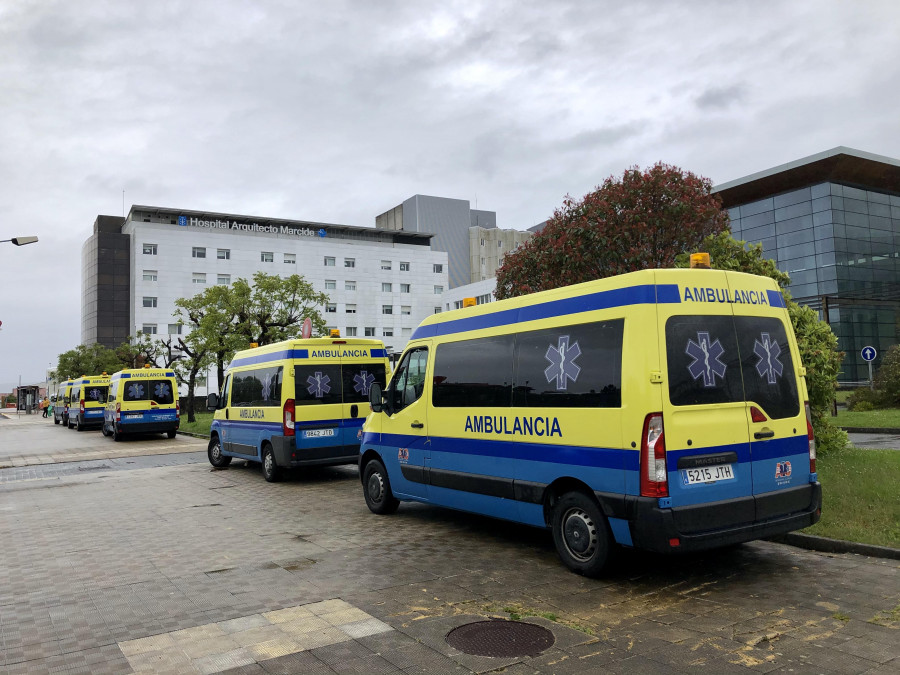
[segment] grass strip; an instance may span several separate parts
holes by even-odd
[[[900,409],[894,408],[868,411],[852,412],[843,409],[839,409],[837,417],[828,418],[832,423],[844,427],[897,428],[900,433]]]

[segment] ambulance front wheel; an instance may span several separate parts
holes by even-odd
[[[232,458],[229,456],[224,456],[221,449],[221,444],[218,435],[213,435],[208,446],[208,457],[211,465],[217,468],[222,468],[228,466],[231,462]]]
[[[562,561],[570,570],[588,577],[596,577],[601,574],[609,558],[610,542],[607,523],[597,503],[590,497],[580,492],[570,492],[563,495],[552,509],[551,527],[555,546]]]
[[[373,459],[366,464],[364,471],[363,480],[364,495],[367,505],[373,513],[384,515],[395,513],[399,506],[399,501],[393,495],[385,467],[379,460]]]

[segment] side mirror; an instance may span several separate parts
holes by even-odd
[[[219,406],[219,402],[217,393],[209,393],[207,397],[207,410],[213,412],[217,410]]]
[[[382,395],[382,390],[380,384],[374,383],[370,386],[369,393],[369,401],[373,412],[378,413],[382,412],[383,408]]]

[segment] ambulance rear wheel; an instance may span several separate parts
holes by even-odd
[[[84,430],[84,426],[81,422],[80,418],[76,418],[75,427],[76,431],[80,432]]]
[[[384,515],[395,513],[399,506],[399,502],[393,495],[386,469],[380,460],[372,459],[366,464],[363,477],[364,496],[368,507],[373,513]]]
[[[224,456],[221,449],[221,444],[218,435],[214,435],[211,439],[208,446],[208,457],[211,465],[217,468],[222,468],[228,466],[231,462],[232,458],[229,456]]]
[[[553,507],[551,521],[551,528],[556,549],[563,563],[572,571],[588,577],[596,577],[601,574],[608,561],[610,552],[610,540],[607,523],[598,505],[592,498],[581,492],[570,492],[563,495]]]
[[[60,420],[54,416],[54,424],[58,425],[59,423],[60,425]]]
[[[176,430],[171,430],[167,431],[167,438],[172,439],[176,438]]]
[[[117,442],[121,441],[123,438],[123,434],[114,425],[112,428],[112,436],[114,441]]]
[[[280,478],[280,472],[275,459],[274,453],[271,446],[267,445],[263,447],[262,468],[262,474],[267,482],[277,482]]]

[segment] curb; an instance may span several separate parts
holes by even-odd
[[[196,438],[207,439],[209,435],[200,434],[178,430],[177,433],[183,435]]]
[[[794,532],[769,538],[768,540],[805,549],[829,553],[852,553],[866,556],[900,560],[900,549],[827,538],[819,536]]]
[[[847,432],[856,433],[876,433],[885,434],[900,435],[900,428],[889,428],[867,427],[849,427],[841,426],[839,428]]]

